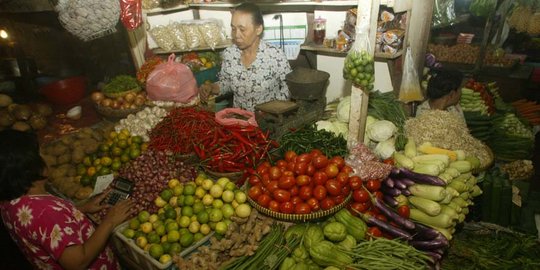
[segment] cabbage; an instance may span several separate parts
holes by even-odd
[[[396,150],[395,147],[395,140],[393,137],[389,139],[378,143],[375,147],[374,152],[379,158],[384,160],[385,159],[390,158]]]
[[[318,121],[315,123],[316,125],[317,130],[323,130],[323,129],[330,132],[334,132],[335,134],[335,128],[331,121],[320,120],[322,121]]]
[[[332,123],[334,127],[334,133],[337,135],[343,135],[344,138],[347,138],[348,134],[348,123],[346,123],[339,121],[334,121]]]
[[[386,141],[387,140],[395,134],[397,130],[397,127],[391,122],[387,120],[379,120],[369,125],[366,129],[368,137],[372,140],[378,142]]]
[[[342,98],[341,100],[338,104],[337,109],[337,119],[342,122],[348,123],[349,121],[350,112],[351,102],[351,97],[349,96]]]

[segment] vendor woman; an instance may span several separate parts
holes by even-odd
[[[233,45],[225,50],[222,55],[223,60],[218,82],[214,84],[204,84],[200,90],[201,99],[206,100],[210,94],[223,94],[233,92],[233,107],[254,111],[255,105],[274,100],[288,100],[289,92],[285,79],[286,74],[291,73],[291,68],[282,50],[262,40],[264,25],[262,14],[256,4],[244,3],[235,8],[231,18],[232,37]]]
[[[461,96],[461,86],[463,79],[463,74],[457,70],[445,69],[432,70],[432,74],[427,87],[427,100],[417,107],[416,116],[417,116],[428,110],[444,110],[458,114],[461,117],[463,117],[463,112],[459,104]]]

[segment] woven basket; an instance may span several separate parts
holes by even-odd
[[[252,206],[260,212],[275,219],[290,222],[305,222],[320,219],[334,214],[345,207],[350,201],[352,197],[351,192],[343,202],[337,205],[332,208],[311,213],[307,214],[287,214],[273,211],[267,208],[261,206],[247,195],[247,199]]]
[[[133,89],[121,92],[113,93],[107,93],[103,92],[104,95],[110,98],[115,98],[122,97],[130,93],[134,93],[133,94],[140,92],[138,91],[141,91],[141,88],[136,88],[134,89]]]
[[[133,109],[115,109],[108,107],[103,106],[96,104],[95,107],[97,112],[105,118],[109,120],[113,120],[114,121],[122,119],[128,116],[128,115],[136,113],[144,109],[147,106],[141,106],[137,108]]]
[[[236,182],[242,179],[244,173],[243,171],[235,172],[217,172],[209,170],[210,169],[205,169],[206,174],[216,180],[220,178],[224,177],[228,178],[231,182]]]
[[[85,42],[116,32],[116,24],[118,23],[120,16],[120,1],[114,0],[87,0],[83,1],[69,0],[59,0],[57,5],[55,8],[59,14],[58,18],[65,29]]]

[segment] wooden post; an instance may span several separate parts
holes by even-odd
[[[349,149],[356,143],[364,141],[364,137],[369,97],[368,93],[362,89],[353,85],[351,91],[351,107],[349,123],[348,145]],[[377,19],[379,10],[380,0],[358,0],[358,10],[356,26],[361,29],[369,29],[369,38],[370,50],[368,53],[372,56],[374,55],[375,41],[375,37],[377,29]]]
[[[421,77],[423,73],[424,62],[427,49],[430,31],[431,27],[434,2],[433,0],[413,0],[410,15],[412,15],[408,19],[407,43],[410,45],[414,62],[417,68],[418,74]],[[402,56],[406,56],[404,52]],[[404,46],[405,51],[406,46]]]

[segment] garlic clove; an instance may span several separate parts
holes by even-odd
[[[80,106],[76,106],[68,110],[66,116],[71,119],[76,120],[80,119],[82,114],[82,107]]]

